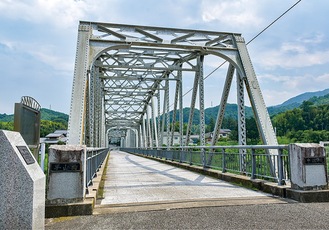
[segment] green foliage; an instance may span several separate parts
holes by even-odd
[[[66,114],[54,111],[48,109],[42,108],[41,111],[41,120],[54,121],[52,122],[60,123],[64,124],[66,127],[68,122],[69,116]]]
[[[50,133],[52,133],[57,130],[65,130],[67,129],[67,125],[63,124],[64,123],[50,121],[46,120],[42,120],[41,122],[40,133],[40,137],[44,137]]]
[[[0,122],[13,122],[14,120],[14,115],[0,114]]]
[[[294,109],[277,115],[272,118],[273,125],[276,129],[277,135],[281,137],[279,143],[283,143],[289,141],[290,143],[293,142],[318,143],[324,140],[329,140],[329,104],[317,106],[311,101],[304,101],[299,108]]]
[[[8,122],[1,122],[0,120],[0,129],[12,131],[14,129],[14,125],[12,121]]]
[[[318,143],[321,141],[325,140],[329,140],[329,131],[323,130],[297,130],[299,131],[289,132],[288,132],[286,136],[293,142],[312,143]]]

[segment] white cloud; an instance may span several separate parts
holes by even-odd
[[[275,105],[283,103],[286,100],[290,98],[306,92],[310,92],[322,90],[328,88],[329,77],[329,73],[318,75],[313,75],[307,74],[299,76],[299,75],[294,76],[284,75],[285,76],[267,74],[265,75],[261,75],[257,76],[259,80],[262,89],[264,99],[267,105]],[[267,86],[270,85],[271,87]]]
[[[50,24],[54,25],[58,27],[62,27],[67,28],[76,25],[77,20],[85,15],[90,5],[84,1],[66,0],[39,0],[19,1],[5,0],[0,3],[0,10],[2,13],[2,17],[6,17],[12,19],[18,19],[40,24]]]
[[[300,39],[299,41],[293,42],[287,42],[280,44],[279,48],[265,49],[258,52],[256,57],[254,57],[254,61],[262,66],[266,68],[274,68],[278,67],[283,68],[298,68],[307,67],[315,65],[321,65],[329,63],[329,49],[327,48],[323,49],[315,48],[309,45],[310,39]],[[315,37],[315,41],[320,42],[320,39],[316,38]]]
[[[239,0],[234,1],[230,0],[226,0],[218,2],[215,2],[211,0],[203,0],[201,5],[202,11],[202,18],[204,22],[218,21],[223,24],[229,25],[240,26],[250,26],[254,27],[262,23],[262,19],[258,13],[259,5],[259,1],[251,0]]]
[[[57,48],[53,47],[49,47],[45,46],[38,50],[33,50],[29,51],[32,56],[33,56],[42,62],[53,68],[54,70],[68,72],[68,73],[73,71],[74,64],[73,62],[74,58],[72,57],[65,57],[58,55],[54,55],[54,50]]]
[[[320,33],[315,33],[317,34],[312,34],[304,37],[300,37],[296,39],[299,43],[300,42],[307,44],[311,43],[312,44],[318,44],[324,41],[325,39],[325,38],[324,34]]]

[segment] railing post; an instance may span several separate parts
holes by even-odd
[[[278,183],[279,187],[281,185],[283,185],[283,168],[282,155],[283,149],[278,149]]]
[[[182,163],[182,160],[183,148],[180,148],[179,157],[179,163]]]
[[[256,177],[256,160],[255,149],[251,149],[252,165],[251,175],[251,179],[255,179]]]
[[[201,148],[202,162],[203,167],[205,168],[206,166],[206,161],[205,152],[205,148]]]
[[[225,152],[225,148],[223,148],[222,151],[222,172],[225,173],[226,171],[226,157],[225,154],[226,156]]]
[[[190,160],[189,164],[192,165],[192,152],[194,151],[189,151],[190,155]]]

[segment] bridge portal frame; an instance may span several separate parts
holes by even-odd
[[[87,144],[88,146],[99,147],[106,145],[106,130],[112,127],[121,126],[131,127],[138,130],[145,147],[153,147],[155,138],[157,147],[162,145],[166,125],[167,141],[167,147],[172,144],[172,140],[174,129],[170,130],[169,105],[169,81],[176,81],[176,89],[174,105],[174,114],[179,104],[179,113],[181,144],[183,148],[183,136],[182,119],[183,115],[182,92],[183,73],[187,71],[195,73],[195,77],[191,102],[191,111],[195,109],[195,102],[198,91],[200,106],[200,131],[201,143],[205,143],[203,67],[203,60],[205,55],[214,55],[223,59],[229,63],[228,70],[213,134],[212,145],[216,143],[222,123],[234,72],[237,76],[239,136],[239,143],[242,145],[246,144],[246,135],[244,105],[244,87],[248,94],[262,141],[266,145],[278,145],[277,141],[255,72],[252,65],[245,42],[241,34],[198,30],[169,28],[81,21],[79,26],[72,92],[68,134],[68,144]],[[155,105],[151,102],[156,98],[158,103],[158,122],[145,122],[146,119],[155,119],[154,114],[146,117],[149,105],[151,105],[153,114]],[[185,146],[188,144],[193,115],[192,112],[189,117]],[[163,101],[160,101],[160,91],[165,91]],[[160,124],[160,102],[163,106],[163,110]],[[146,133],[153,136],[147,141]]]

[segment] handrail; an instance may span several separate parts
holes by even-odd
[[[107,148],[92,148],[88,147],[87,149],[86,166],[86,188],[91,185],[92,185],[92,181],[97,175],[97,173],[99,169],[104,161],[109,151],[109,149]]]
[[[246,175],[249,175],[251,179],[259,178],[276,182],[280,185],[282,185],[289,181],[290,169],[289,170],[288,155],[288,145],[277,145],[273,146],[265,145],[237,145],[235,146],[181,146],[166,148],[168,147],[148,148],[120,148],[124,151],[136,153],[162,159],[170,160],[193,165],[198,165],[207,168],[219,169],[224,173],[229,172]],[[276,165],[277,171],[275,175],[271,174],[271,163]],[[267,153],[267,149],[277,149],[278,154],[271,154]],[[247,149],[246,153],[240,153],[239,149]],[[269,161],[269,157],[271,157],[271,162]],[[216,150],[222,150],[220,151],[214,151]]]

